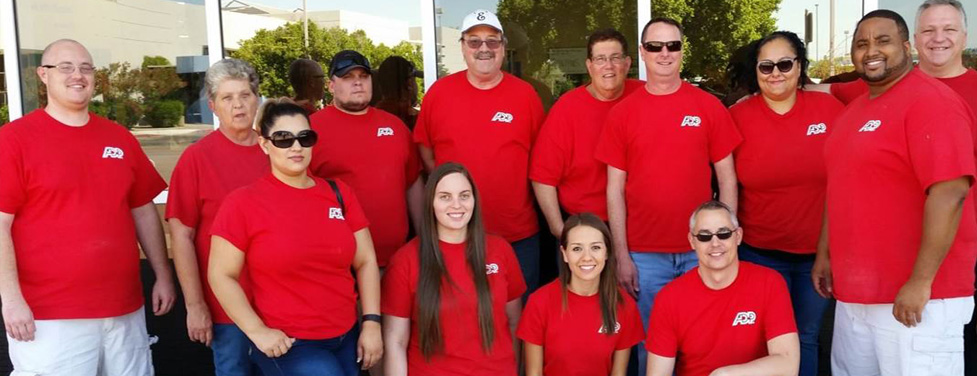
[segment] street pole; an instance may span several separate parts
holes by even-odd
[[[829,51],[829,76],[835,75],[834,63],[835,35],[835,0],[830,0],[829,7]]]
[[[309,44],[308,23],[307,4],[307,0],[303,0],[303,18],[304,40],[304,44],[307,58],[311,58],[309,51]]]
[[[818,10],[819,4],[815,4],[816,11],[815,14],[815,39],[816,51],[815,56],[816,60],[820,60],[821,56],[819,52],[819,8]]]

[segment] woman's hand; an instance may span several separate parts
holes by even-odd
[[[290,338],[281,330],[265,327],[248,335],[257,348],[268,357],[273,358],[279,357],[284,355],[288,352],[296,338]]]
[[[383,342],[381,334],[381,325],[374,321],[363,321],[362,328],[358,341],[357,354],[357,362],[362,361],[361,365],[361,369],[365,370],[371,368],[379,362],[383,355]]]

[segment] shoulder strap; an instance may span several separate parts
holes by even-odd
[[[346,209],[342,195],[337,184],[334,180],[330,179],[325,179],[330,186],[336,196],[338,202],[342,211],[344,216],[345,216]]]

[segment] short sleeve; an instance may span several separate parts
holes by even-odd
[[[674,309],[680,303],[673,300],[668,285],[656,295],[656,303],[653,307],[650,317],[648,331],[645,345],[647,350],[659,356],[670,358],[675,358],[678,352],[677,319]]]
[[[615,350],[623,350],[631,347],[645,339],[645,333],[643,324],[636,304],[633,299],[621,290],[621,296],[623,301],[618,312],[618,322],[622,324]]]
[[[627,108],[623,105],[628,102],[622,102],[612,108],[608,115],[601,133],[595,153],[595,158],[600,161],[618,169],[627,171],[627,133],[626,135]]]
[[[433,148],[430,132],[434,130],[433,117],[434,107],[437,107],[437,93],[439,88],[436,84],[426,94],[415,124],[413,131],[413,141],[416,143],[428,148]]]
[[[561,106],[557,105],[552,109],[543,126],[532,150],[530,169],[530,179],[536,182],[552,186],[558,186],[562,180],[568,165],[567,146],[566,140],[570,138],[568,127],[563,126],[566,122]]]
[[[408,253],[417,253],[417,244],[416,240],[400,248],[391,259],[382,278],[381,305],[381,310],[383,314],[405,318],[412,318],[415,294],[410,290],[411,282],[410,271],[413,266],[414,260]]]
[[[247,200],[244,189],[248,188],[241,188],[231,193],[227,196],[218,210],[211,228],[211,235],[220,237],[226,240],[246,254],[250,244],[250,234],[248,221],[247,204]]]
[[[153,164],[149,159],[138,142],[133,136],[126,134],[130,141],[130,151],[135,153],[131,161],[134,174],[134,182],[130,189],[128,201],[130,207],[134,208],[142,206],[150,202],[161,192],[167,187],[166,183],[160,175]]]
[[[346,184],[341,181],[335,180],[343,197],[343,202],[345,209],[343,215],[347,224],[354,233],[369,226],[369,223],[361,206],[353,190]]]
[[[27,192],[22,150],[16,141],[12,129],[9,128],[5,130],[0,129],[0,212],[11,214],[16,214],[27,200]]]
[[[905,123],[909,158],[915,173],[924,190],[936,183],[967,176],[973,184],[975,170],[973,137],[971,133],[971,119],[962,100],[952,101],[941,101],[943,105],[934,105],[941,102],[934,100],[916,106],[916,110],[909,111]]]
[[[857,79],[853,81],[840,83],[832,83],[830,86],[830,94],[846,105],[850,103],[863,94],[868,93],[868,86],[862,79]]]
[[[492,242],[494,246],[498,247],[498,251],[501,257],[500,258],[505,265],[505,275],[507,286],[507,302],[511,301],[522,296],[522,294],[526,291],[527,287],[521,271],[521,269],[513,249],[510,244],[500,237],[493,240],[487,240]]]
[[[545,328],[546,322],[545,317],[545,305],[548,300],[545,295],[546,291],[542,289],[538,290],[529,297],[527,304],[523,311],[517,328],[516,335],[521,340],[540,346],[545,346]]]
[[[172,173],[166,206],[165,219],[177,218],[185,227],[196,228],[199,222],[201,206],[199,187],[199,177],[192,149],[187,149],[179,159]]]
[[[797,332],[793,311],[785,280],[777,273],[772,271],[768,271],[765,283],[767,296],[766,299],[766,318],[764,321],[764,332],[766,340],[770,340],[784,334]]]
[[[714,98],[710,98],[712,101],[706,103],[712,106],[710,119],[711,117],[712,121],[709,125],[709,153],[711,162],[716,163],[730,155],[737,146],[741,143],[743,139],[729,112],[723,107],[719,101]]]

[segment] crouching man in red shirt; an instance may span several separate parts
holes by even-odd
[[[771,269],[738,260],[737,247],[742,240],[743,232],[728,206],[718,201],[708,201],[697,208],[692,214],[688,239],[698,258],[698,266],[665,286],[658,294],[651,314],[646,347],[648,351],[647,376],[670,376],[674,373],[681,376],[760,375],[797,375],[800,358],[799,342],[788,291],[784,279]]]

